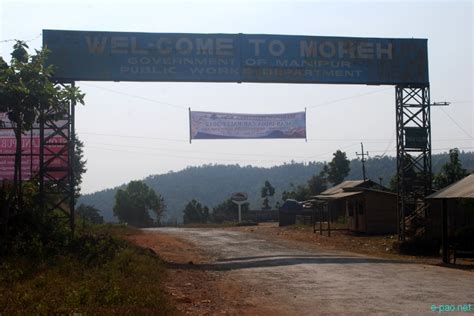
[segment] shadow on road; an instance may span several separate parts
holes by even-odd
[[[277,255],[273,256],[238,257],[237,258],[219,259],[214,263],[195,264],[191,262],[185,263],[166,262],[168,267],[176,269],[190,269],[216,271],[225,271],[242,269],[287,266],[302,264],[364,264],[368,263],[391,264],[395,263],[400,264],[408,264],[411,262],[375,258],[357,257],[330,255],[298,255],[294,256],[288,255]]]
[[[258,256],[241,257],[227,258],[222,258],[215,260],[218,262],[228,262],[235,261],[252,260],[256,259],[275,258],[313,258],[326,257],[324,258],[336,257],[340,258],[343,257],[339,254],[340,255],[323,254],[325,255],[286,255],[284,254],[280,255],[274,254],[276,255]],[[347,256],[343,258],[351,258],[353,257]]]

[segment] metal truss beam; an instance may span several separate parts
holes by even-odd
[[[40,137],[39,160],[39,170],[38,175],[39,179],[40,205],[43,212],[46,216],[58,219],[66,219],[69,223],[72,232],[74,232],[74,212],[75,198],[74,161],[75,143],[74,136],[75,104],[69,103],[64,112],[59,115],[54,110],[48,111],[40,107],[39,131]],[[59,83],[64,86],[67,83]],[[69,85],[74,86],[73,82]]]
[[[423,205],[423,198],[431,192],[432,171],[431,158],[431,134],[430,111],[430,93],[429,86],[415,86],[411,85],[405,86],[398,85],[395,90],[396,94],[396,122],[397,144],[397,179],[398,209],[398,230],[399,240],[405,240],[406,235],[405,218]]]

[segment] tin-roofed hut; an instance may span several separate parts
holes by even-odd
[[[459,202],[474,201],[474,172],[466,177],[455,183],[426,197],[426,199],[432,201],[432,213],[430,216],[432,223],[432,228],[436,233],[437,222],[441,224],[441,235],[443,262],[448,263],[449,261],[448,247],[449,241],[449,235],[454,233],[455,229],[463,226],[474,225],[474,208],[471,204]],[[441,208],[441,217],[439,211]],[[440,201],[442,205],[439,207]]]

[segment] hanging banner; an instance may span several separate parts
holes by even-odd
[[[190,139],[251,139],[274,138],[306,138],[306,116],[305,112],[301,112],[281,114],[247,114],[225,113],[208,112],[190,111]]]

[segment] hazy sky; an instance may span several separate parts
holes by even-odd
[[[287,84],[88,82],[78,82],[78,86],[86,93],[86,105],[77,107],[76,127],[79,138],[84,141],[88,169],[83,182],[83,192],[91,192],[154,174],[180,170],[188,166],[215,163],[270,166],[293,160],[299,162],[330,160],[334,151],[341,148],[352,159],[359,150],[361,140],[370,155],[395,155],[395,107],[394,86]],[[30,48],[41,48],[41,31],[46,29],[149,32],[281,34],[296,35],[413,38],[428,38],[429,69],[431,88],[431,101],[450,101],[452,106],[432,108],[432,124],[433,154],[456,146],[467,151],[474,151],[473,72],[473,1],[396,1],[392,2],[280,1],[100,1],[44,1],[0,0],[0,54],[8,61],[13,43],[10,39],[30,40]],[[307,140],[197,140],[189,145],[188,108],[203,111],[254,113],[283,113],[307,110]]]

